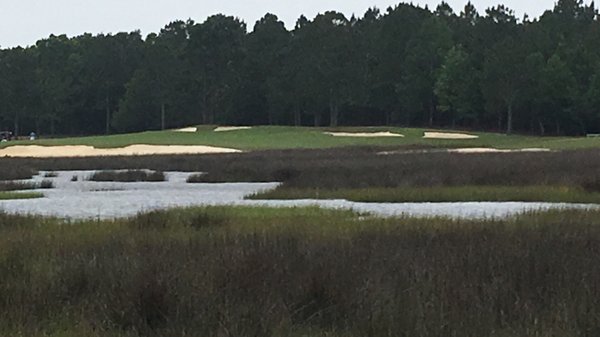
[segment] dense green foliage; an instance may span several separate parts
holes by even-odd
[[[327,12],[311,20],[301,16],[293,30],[288,31],[275,15],[266,14],[248,34],[246,24],[235,18],[218,15],[210,17],[203,23],[177,21],[144,38],[137,32],[112,35],[50,36],[31,47],[0,50],[0,127],[21,135],[29,133],[92,134],[165,128],[204,123],[241,124],[454,126],[547,134],[580,134],[600,132],[600,75],[600,23],[593,5],[584,5],[582,0],[559,0],[554,8],[535,20],[515,18],[512,11],[501,5],[488,9],[482,16],[469,4],[456,14],[445,2],[432,11],[403,3],[383,12],[372,8],[361,18],[347,18],[336,12]]]
[[[346,212],[316,209],[281,209],[220,207],[156,212],[126,220],[65,223],[57,220],[0,214],[0,316],[0,334],[8,336],[318,336],[340,337],[367,336],[534,336],[539,337],[598,336],[600,302],[598,296],[600,224],[598,212],[569,211],[532,214],[501,221],[455,221],[444,219],[377,219]]]

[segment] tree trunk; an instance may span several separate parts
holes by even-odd
[[[301,126],[301,114],[300,109],[296,108],[294,111],[294,125],[297,126]]]
[[[319,113],[315,113],[314,116],[314,126],[317,127],[321,126],[321,114]]]
[[[330,102],[330,126],[333,127],[337,127],[339,124],[339,108],[337,104],[332,102],[331,104]]]
[[[106,100],[106,123],[105,127],[106,127],[105,131],[107,135],[110,133],[110,98],[107,89]]]
[[[166,112],[165,103],[162,103],[161,106],[161,130],[165,130],[166,129],[165,120],[165,116]]]
[[[270,108],[269,110],[268,108],[269,112],[268,110],[268,125],[272,125],[274,124],[274,120],[273,113]]]
[[[540,135],[543,136],[545,136],[545,128],[541,120],[538,120],[539,127],[540,131]]]
[[[429,108],[429,127],[433,127],[435,120],[436,107],[435,100],[435,96],[434,98],[433,96],[429,98],[428,106]]]
[[[432,104],[430,104],[429,109],[429,121],[428,123],[429,127],[433,127],[434,121],[434,109]]]
[[[17,112],[15,115],[14,123],[14,127],[13,131],[14,133],[13,135],[15,138],[19,136],[19,131],[20,133],[19,126],[19,116]]]
[[[509,135],[512,134],[513,130],[513,110],[512,103],[508,105],[507,114],[507,132],[505,132]]]

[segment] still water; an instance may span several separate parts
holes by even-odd
[[[269,200],[244,200],[246,196],[259,192],[276,188],[279,183],[240,183],[194,184],[186,183],[186,179],[193,173],[175,172],[166,172],[167,182],[146,182],[130,183],[108,182],[93,182],[85,180],[95,171],[60,171],[57,178],[43,178],[43,172],[32,179],[36,181],[48,179],[53,180],[56,188],[42,191],[44,198],[37,199],[0,201],[0,209],[12,213],[43,215],[74,219],[87,219],[92,218],[105,219],[131,216],[141,212],[178,207],[212,205],[234,205],[288,207],[317,205],[325,208],[340,209],[350,209],[375,215],[389,217],[405,215],[409,216],[428,217],[441,216],[445,217],[477,219],[482,218],[499,218],[533,210],[571,208],[587,209],[600,207],[596,205],[547,203],[501,202],[431,203],[359,203],[342,200],[293,200],[289,201]],[[71,181],[73,176],[78,176],[78,182]]]

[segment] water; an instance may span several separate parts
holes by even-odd
[[[146,182],[130,183],[108,182],[93,182],[84,180],[95,171],[60,171],[57,178],[45,178],[41,175],[32,179],[36,181],[47,179],[53,180],[56,188],[41,191],[46,197],[38,199],[0,201],[0,209],[11,213],[30,214],[76,219],[87,219],[91,218],[106,219],[131,216],[140,212],[177,207],[212,205],[270,206],[277,207],[316,206],[335,209],[349,209],[385,217],[404,216],[432,217],[437,216],[474,219],[485,218],[501,218],[533,210],[541,210],[571,208],[587,209],[600,207],[596,205],[546,203],[504,202],[428,203],[359,203],[342,200],[244,200],[245,196],[276,188],[279,183],[234,183],[212,184],[190,184],[185,181],[193,173],[167,172],[168,182]],[[78,182],[71,182],[72,176],[78,176]]]

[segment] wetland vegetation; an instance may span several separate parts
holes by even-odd
[[[97,171],[92,174],[88,179],[89,181],[104,182],[161,182],[166,180],[165,174],[160,171],[134,170],[128,170],[118,171],[110,170],[108,171]]]
[[[287,209],[212,207],[156,212],[122,220],[66,223],[56,219],[0,214],[0,283],[2,287],[0,332],[5,335],[49,336],[222,336],[386,336],[393,335],[436,337],[443,335],[484,336],[595,336],[599,325],[598,280],[600,276],[600,213],[591,211],[561,211],[528,214],[512,219],[489,221],[467,221],[370,218],[349,212],[331,211],[314,208]]]
[[[287,199],[294,198],[344,198],[357,201],[375,201],[379,202],[412,201],[513,201],[596,202],[600,191],[600,151],[595,149],[538,153],[498,153],[464,154],[442,152],[380,155],[381,153],[401,149],[416,149],[411,147],[355,147],[307,150],[272,150],[233,154],[130,157],[99,158],[27,159],[5,158],[0,166],[11,167],[5,172],[0,171],[0,176],[29,176],[38,171],[72,170],[137,171],[151,170],[162,172],[169,171],[206,172],[190,177],[189,182],[217,183],[222,182],[282,182],[281,187],[260,197]]]

